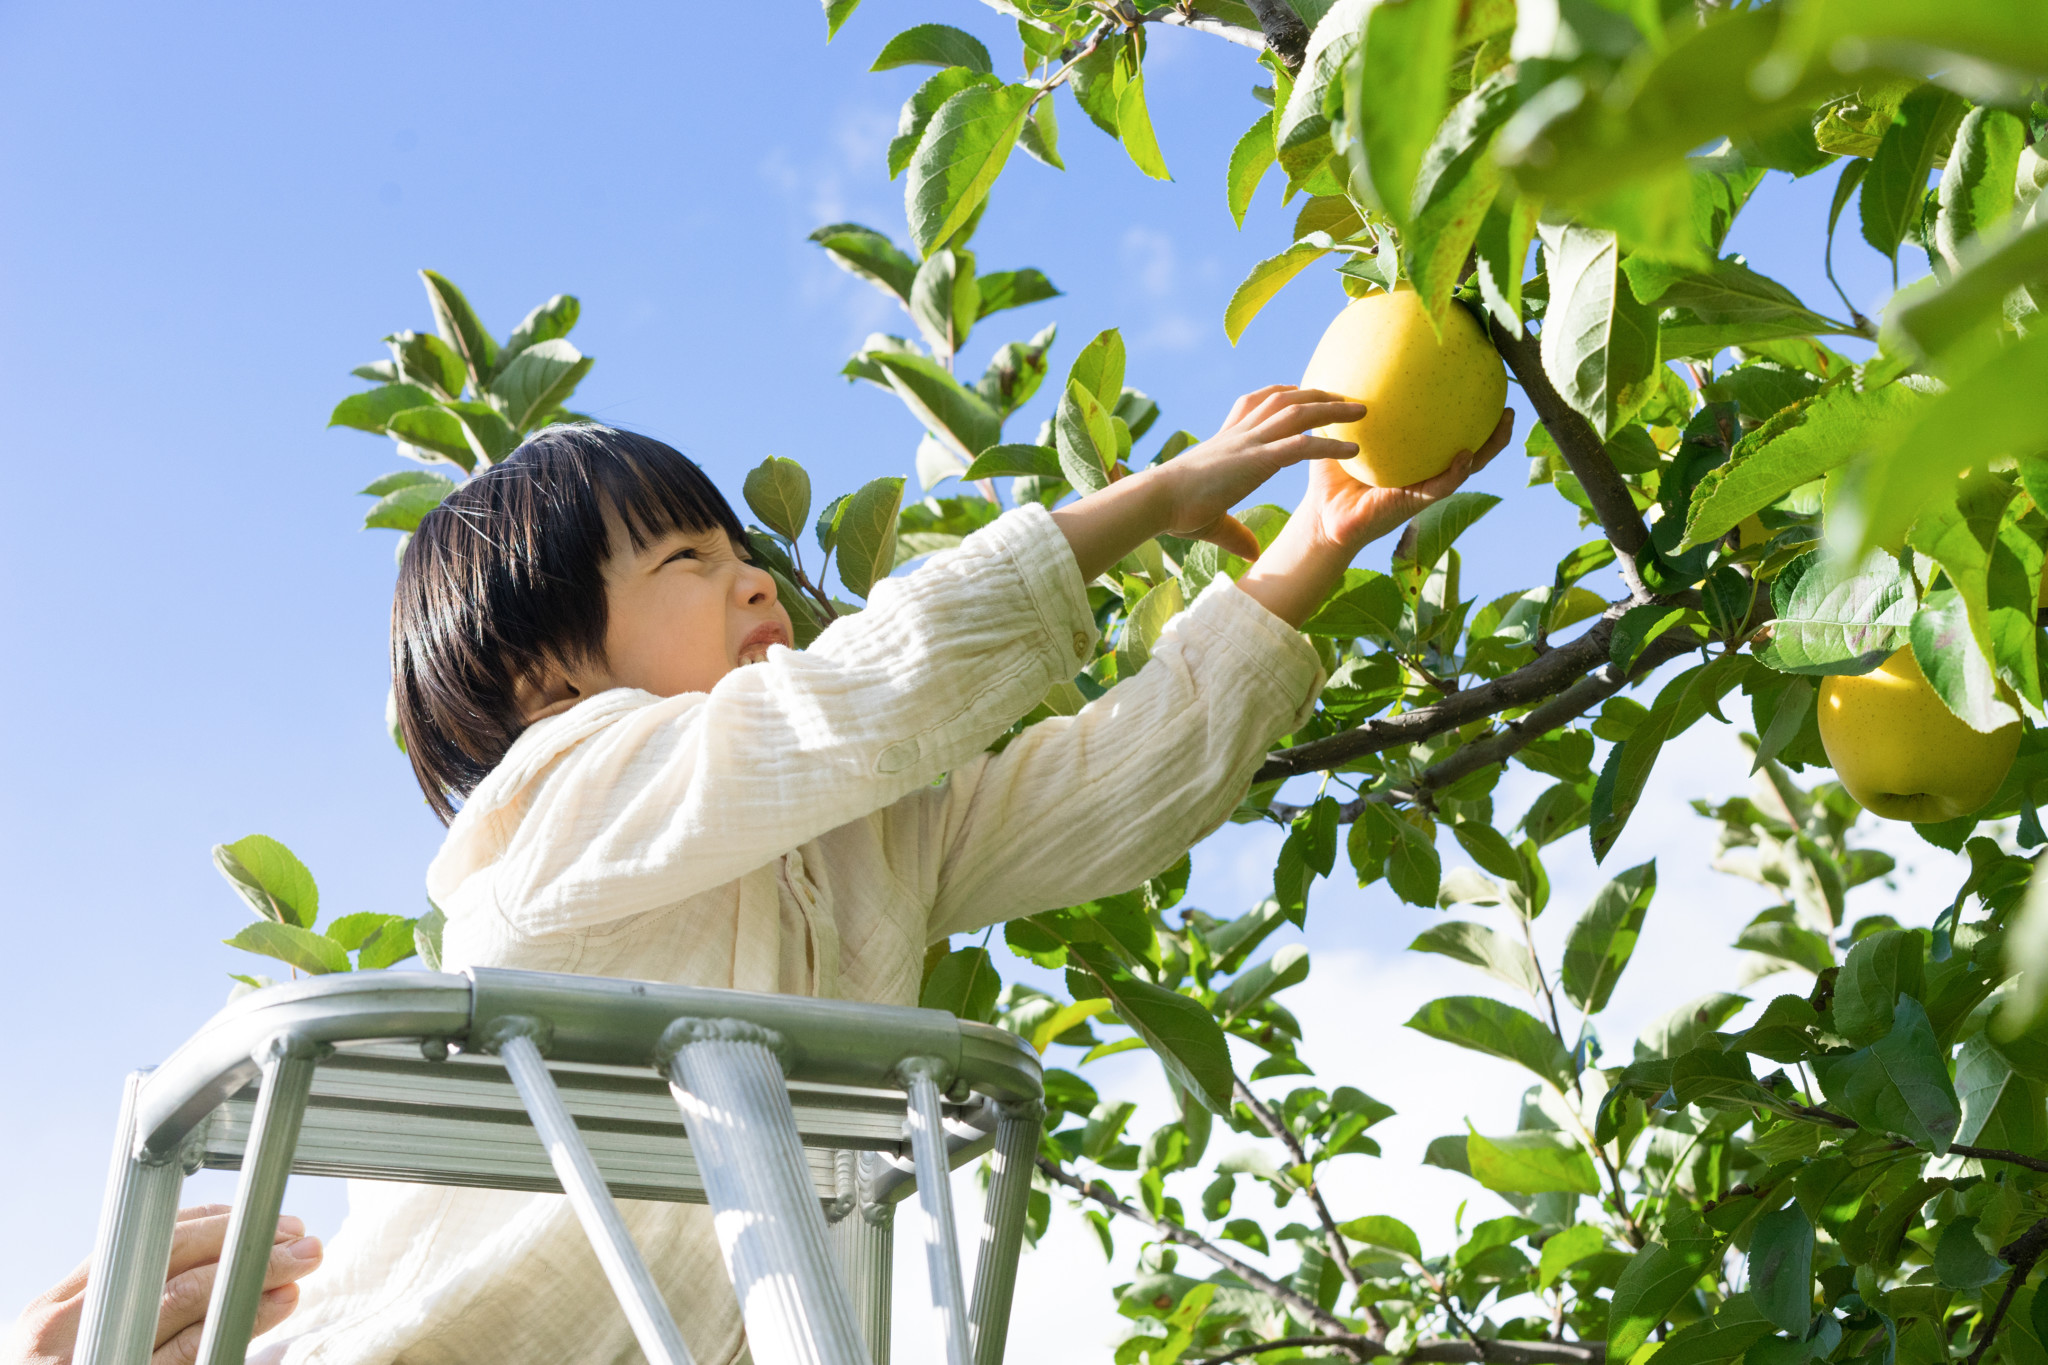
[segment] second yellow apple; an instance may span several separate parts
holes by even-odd
[[[1994,796],[2016,758],[2022,731],[2017,721],[1987,734],[1977,731],[1953,714],[1927,681],[1910,648],[1900,649],[1872,672],[1855,676],[1827,676],[1819,684],[1818,725],[1823,746],[1842,784],[1861,806],[1881,818],[1926,823],[1953,819],[1976,811]]]

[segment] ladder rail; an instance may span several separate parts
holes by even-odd
[[[694,1365],[671,1313],[636,1247],[593,1159],[559,1094],[533,1037],[512,1033],[499,1046],[499,1054],[518,1089],[568,1197],[641,1348],[652,1365]]]
[[[1043,1104],[1000,1106],[992,1163],[993,1173],[985,1199],[970,1318],[972,1365],[1002,1365],[1022,1240],[1032,1170],[1043,1127]]]
[[[900,1070],[909,1092],[908,1124],[917,1179],[917,1196],[922,1218],[930,1292],[946,1347],[948,1365],[972,1365],[966,1309],[951,1196],[938,1076],[942,1074],[939,1062],[921,1057],[904,1063]]]
[[[136,1072],[126,1079],[106,1193],[89,1269],[75,1358],[90,1365],[147,1365],[153,1350],[178,1204],[186,1172],[178,1160],[145,1163],[136,1153],[139,1100],[148,1073]]]

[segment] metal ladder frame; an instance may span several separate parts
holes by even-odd
[[[147,1365],[183,1179],[204,1165],[241,1171],[199,1355],[200,1365],[242,1365],[288,1174],[298,1172],[565,1192],[649,1362],[691,1365],[689,1353],[613,1202],[615,1196],[708,1202],[720,1214],[717,1231],[757,1365],[887,1365],[892,1205],[915,1189],[948,1365],[1001,1365],[1043,1106],[1039,1058],[1016,1036],[939,1011],[481,967],[458,975],[406,972],[324,976],[254,992],[225,1009],[158,1068],[128,1077],[75,1357],[83,1365]],[[947,1172],[992,1146],[995,1171],[985,1204],[972,1303],[963,1288]]]

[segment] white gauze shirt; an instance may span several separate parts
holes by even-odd
[[[1307,641],[1222,577],[1163,630],[1144,668],[1078,713],[1037,722],[993,755],[987,747],[1091,656],[1097,633],[1073,554],[1047,511],[1034,505],[1014,510],[909,575],[877,584],[866,611],[832,625],[804,652],[777,648],[703,692],[663,698],[630,688],[606,692],[529,728],[466,801],[428,872],[428,892],[447,914],[443,965],[508,967],[915,1005],[926,946],[953,934],[1126,890],[1169,866],[1232,811],[1271,740],[1307,718],[1322,673]],[[610,1365],[643,1359],[572,1211],[561,1196],[352,1180],[349,1214],[303,1289],[302,1308],[254,1349],[283,1348],[287,1365]],[[621,1210],[699,1365],[729,1365],[745,1353],[740,1314],[703,1206],[622,1200]]]

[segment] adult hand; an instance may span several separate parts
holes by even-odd
[[[203,1323],[224,1245],[229,1209],[225,1204],[189,1207],[178,1212],[150,1365],[191,1365],[196,1359]],[[0,1365],[69,1365],[79,1334],[89,1262],[29,1305],[0,1346]],[[305,1236],[301,1219],[285,1215],[279,1221],[253,1331],[260,1335],[288,1317],[298,1305],[297,1281],[319,1265],[323,1252],[319,1239]]]

